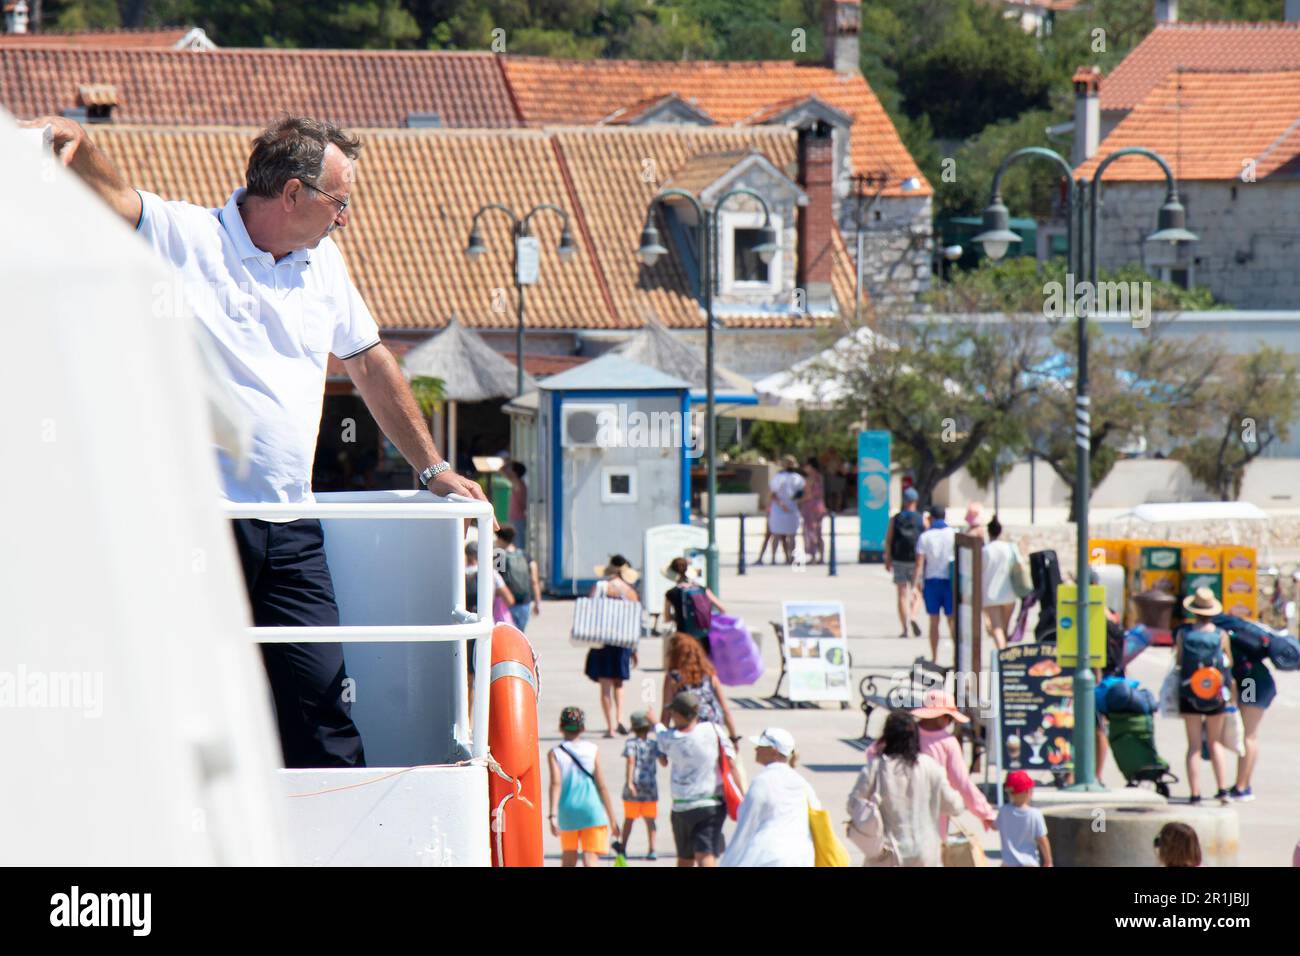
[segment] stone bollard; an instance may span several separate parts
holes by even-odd
[[[1153,841],[1166,823],[1179,822],[1192,826],[1197,832],[1205,866],[1237,866],[1239,817],[1232,807],[1171,805],[1126,806],[1102,804],[1097,806],[1075,805],[1043,808],[1055,865],[1101,867],[1158,866]]]

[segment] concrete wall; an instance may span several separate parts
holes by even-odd
[[[880,197],[865,213],[863,226],[864,242],[863,287],[864,301],[873,300],[886,304],[898,301],[913,301],[930,287],[932,251],[932,197]],[[839,223],[842,236],[851,257],[856,255],[856,203],[849,199],[841,204]]]
[[[1178,262],[1160,264],[1192,265],[1192,282],[1208,287],[1220,300],[1242,309],[1290,309],[1300,302],[1300,274],[1294,267],[1300,248],[1300,185],[1293,181],[1232,182],[1180,182],[1180,196],[1186,208],[1188,226],[1201,240],[1179,250]],[[1158,210],[1165,198],[1163,183],[1106,185],[1101,213],[1101,267],[1114,268],[1133,262],[1155,265],[1159,251],[1141,240],[1155,230]]]
[[[1127,508],[1146,503],[1215,500],[1216,496],[1193,479],[1183,464],[1173,460],[1127,459],[1118,462],[1092,494],[1091,507],[1100,509]],[[1300,502],[1300,460],[1293,458],[1258,459],[1247,468],[1240,499],[1266,509],[1292,509]],[[992,509],[993,487],[981,488],[963,468],[937,487],[934,500],[948,507],[964,507],[971,501],[985,502],[987,512]],[[1068,487],[1050,468],[1040,462],[1035,467],[1035,503],[1038,508],[1063,507],[1068,504]],[[1029,463],[1023,462],[1006,471],[999,485],[1000,502],[1003,507],[1029,508]]]

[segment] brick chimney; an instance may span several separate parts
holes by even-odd
[[[860,0],[824,0],[823,15],[825,65],[842,74],[860,73],[859,33],[860,29]]]
[[[1155,21],[1157,24],[1164,23],[1173,23],[1178,21],[1178,0],[1156,0],[1155,5]]]
[[[1074,95],[1074,134],[1071,158],[1072,165],[1077,166],[1096,154],[1100,141],[1100,119],[1099,90],[1101,82],[1101,73],[1098,66],[1081,66],[1073,76]]]
[[[807,204],[798,210],[797,283],[804,291],[807,311],[820,311],[832,307],[834,301],[832,287],[834,256],[833,235],[836,227],[834,212],[834,155],[831,125],[819,121],[812,126],[798,131],[799,184],[807,196]]]

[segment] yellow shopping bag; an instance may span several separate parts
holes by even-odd
[[[809,822],[814,848],[815,867],[848,867],[850,863],[849,853],[834,833],[829,813],[823,809],[814,809],[809,805]]]

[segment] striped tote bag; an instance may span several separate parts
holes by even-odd
[[[640,602],[598,596],[594,598],[584,597],[577,598],[570,638],[573,645],[582,647],[615,646],[635,649],[639,641],[642,624],[642,606]]]

